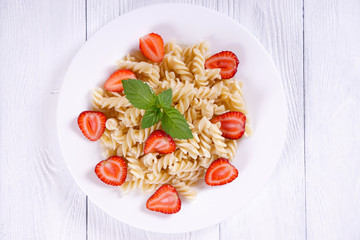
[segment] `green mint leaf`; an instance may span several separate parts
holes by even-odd
[[[172,89],[170,89],[172,88],[168,89],[160,93],[157,97],[158,101],[161,106],[161,107],[166,108],[170,108],[172,103]]]
[[[154,108],[147,110],[142,119],[141,123],[141,127],[142,129],[150,127],[155,124],[160,120],[162,114],[160,109],[158,108]]]
[[[163,113],[161,118],[161,122],[163,130],[168,133],[171,137],[179,139],[186,139],[193,138],[193,136],[189,126],[186,120],[182,114],[176,109],[172,107],[171,108],[167,108],[163,109]]]
[[[156,97],[152,90],[148,84],[140,80],[134,79],[129,79],[127,80],[122,80],[122,83],[124,88],[124,92],[126,96],[126,97],[133,106],[139,109],[149,110],[150,109],[155,105]]]

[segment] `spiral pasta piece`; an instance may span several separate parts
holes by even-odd
[[[179,194],[190,200],[194,200],[197,194],[198,193],[186,184],[186,183],[176,179],[173,179],[171,183],[172,186],[175,187]]]
[[[169,167],[169,173],[172,174],[177,174],[181,172],[189,172],[193,171],[198,170],[200,166],[198,161],[183,160],[179,162],[178,162],[173,165]]]
[[[148,183],[153,184],[164,184],[169,183],[173,178],[174,180],[175,176],[170,174],[166,172],[161,172],[155,173],[157,172],[151,172],[153,173],[149,173],[146,175],[147,181]]]
[[[194,51],[195,49],[199,50],[202,55],[203,55],[205,59],[209,57],[210,53],[209,52],[209,44],[207,41],[203,41],[194,45],[189,46],[184,49],[182,53],[182,57],[185,64],[188,65],[193,60],[195,56]]]
[[[157,159],[157,161],[154,161],[152,167],[153,172],[161,172],[162,169],[166,170],[169,168],[167,167],[173,166],[176,162],[180,161],[179,160],[174,153],[170,153],[172,154],[168,154],[164,155]]]
[[[227,154],[229,158],[229,159],[231,162],[234,158],[236,153],[237,145],[237,141],[235,140],[226,140],[226,142],[225,142],[227,147],[226,148],[227,152],[228,152]]]
[[[143,179],[144,177],[146,168],[145,168],[137,158],[129,157],[126,158],[127,162],[127,165],[133,177],[135,177],[137,179]]]
[[[93,92],[92,100],[94,108],[98,110],[104,110],[113,108],[118,109],[122,108],[123,107],[125,108],[131,106],[130,102],[128,100],[125,96],[107,97],[106,98],[105,91],[106,90],[102,90],[96,89]]]
[[[123,183],[120,187],[123,193],[125,194],[136,189],[141,189],[142,192],[152,192],[158,188],[159,186],[158,184],[154,184],[146,183],[144,179],[137,179],[133,180],[128,180]]]
[[[193,80],[193,75],[190,71],[189,69],[183,61],[177,57],[171,54],[166,54],[161,64],[160,65],[160,72],[161,76],[164,76],[166,71],[171,72],[169,71],[173,71],[178,77],[179,75],[180,80],[186,82],[192,82]]]
[[[216,123],[218,124],[212,124],[210,128],[210,133],[212,137],[212,141],[214,144],[211,151],[217,154],[222,157],[228,158],[228,153],[226,149],[225,149],[227,145],[226,145],[224,136],[223,138],[222,135],[222,133],[219,128],[220,124],[221,123]]]
[[[169,54],[169,53],[174,55],[175,56],[179,58],[181,57],[181,54],[183,50],[174,40],[170,42],[165,44],[164,48],[164,52],[165,54]]]
[[[104,147],[109,149],[114,150],[116,149],[118,145],[115,139],[112,138],[112,131],[110,131],[107,129],[106,128],[103,134],[100,139],[100,140]]]
[[[142,117],[145,113],[145,110],[141,110],[137,108],[133,107],[127,109],[126,110],[123,114],[119,114],[118,117],[119,121],[120,119],[124,125],[129,128],[132,128],[140,125]]]

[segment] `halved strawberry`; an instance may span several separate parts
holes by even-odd
[[[145,57],[154,62],[159,63],[163,60],[164,56],[164,44],[163,40],[161,36],[155,33],[150,33],[140,38],[139,43],[140,41],[139,46],[140,50]]]
[[[165,131],[161,130],[157,130],[153,132],[152,132],[147,140],[146,140],[144,148],[144,154],[158,152],[156,153],[164,154],[171,153],[175,151],[176,145],[172,137],[168,135]]]
[[[78,125],[85,137],[92,141],[96,141],[97,140],[101,137],[105,130],[106,117],[105,116],[102,112],[92,111],[83,111],[78,117]]]
[[[238,171],[237,170],[234,166],[230,164],[228,160],[224,158],[219,158],[213,162],[209,167],[207,170],[205,177],[205,181],[207,185],[214,186],[223,185],[231,182],[235,179],[236,179],[238,175]]]
[[[221,130],[223,138],[224,137],[230,139],[238,139],[242,137],[245,131],[246,117],[242,112],[231,111],[233,112],[228,112],[211,119],[211,122],[214,123],[221,122],[220,130]]]
[[[135,74],[131,71],[126,69],[120,69],[122,70],[118,70],[111,74],[111,75],[107,80],[104,85],[104,87],[107,91],[116,92],[120,92],[124,89],[122,84],[122,80],[131,79],[136,79],[136,78]]]
[[[220,68],[221,69],[220,74],[223,79],[228,79],[232,77],[236,74],[239,61],[237,57],[233,52],[229,51],[222,51],[212,56],[205,61],[205,68],[208,69]]]
[[[155,211],[167,214],[171,214],[179,212],[181,208],[181,201],[178,194],[176,190],[173,186],[169,185],[162,185],[147,201],[146,206],[149,210],[154,211]]]
[[[126,179],[127,171],[127,166],[125,160],[117,156],[113,156],[109,158],[98,163],[95,168],[95,172],[99,179],[105,183],[110,185],[117,186],[121,185],[125,180]]]

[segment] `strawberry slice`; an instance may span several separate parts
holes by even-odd
[[[92,141],[96,141],[97,140],[101,137],[105,130],[106,117],[105,116],[102,112],[92,111],[84,111],[79,115],[78,120],[78,125],[85,137]]]
[[[122,184],[125,181],[127,173],[127,166],[125,160],[120,157],[116,156],[113,156],[109,158],[98,163],[95,168],[95,172],[99,179],[105,183],[109,185],[118,186]]]
[[[107,80],[104,85],[104,87],[107,91],[116,92],[120,92],[124,89],[122,84],[122,80],[131,79],[136,79],[136,78],[135,74],[131,71],[126,69],[120,69],[122,70],[118,70],[111,74],[111,75]]]
[[[224,158],[219,158],[212,162],[212,163],[207,170],[205,177],[205,181],[207,185],[214,186],[223,185],[231,182],[235,179],[236,179],[238,175],[238,171],[237,170],[234,166],[230,164],[228,160]]]
[[[230,139],[238,139],[242,137],[245,131],[246,117],[242,112],[231,111],[233,112],[228,112],[211,119],[211,122],[214,123],[221,122],[220,130],[221,130],[223,138],[224,137]]]
[[[239,61],[237,57],[233,52],[229,51],[222,51],[212,56],[205,61],[205,68],[208,69],[220,68],[221,69],[220,74],[222,78],[223,79],[227,79],[231,78],[236,74]]]
[[[173,214],[179,212],[181,208],[181,201],[178,194],[176,190],[173,186],[169,185],[164,185],[157,189],[156,191],[147,201],[146,206],[149,210],[154,211],[155,211],[167,214]]]
[[[164,56],[164,44],[163,40],[161,36],[155,33],[150,33],[140,38],[139,43],[140,41],[139,46],[140,50],[145,57],[154,62],[159,63],[163,60]]]
[[[162,130],[157,130],[153,132],[152,132],[147,140],[146,140],[144,148],[144,154],[158,152],[156,153],[164,154],[171,153],[175,151],[176,145],[172,137]]]

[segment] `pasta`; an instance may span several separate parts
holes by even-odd
[[[228,111],[239,111],[247,114],[242,91],[242,84],[234,79],[221,79],[220,69],[204,69],[204,62],[210,55],[208,42],[203,42],[183,48],[174,41],[164,44],[165,55],[163,61],[158,64],[146,59],[138,52],[127,55],[124,59],[117,61],[118,69],[127,69],[133,71],[138,79],[148,83],[156,94],[171,88],[173,93],[172,105],[183,114],[189,125],[193,135],[192,139],[179,140],[175,139],[177,149],[173,153],[164,155],[156,153],[143,154],[144,143],[153,131],[161,129],[160,122],[149,128],[141,129],[140,125],[145,112],[132,106],[123,93],[109,92],[101,88],[94,89],[92,95],[92,103],[95,110],[102,111],[107,118],[105,131],[101,138],[105,157],[116,155],[121,156],[127,161],[128,171],[126,180],[120,187],[124,193],[140,188],[143,192],[153,191],[163,184],[170,184],[176,188],[180,195],[189,199],[195,199],[196,192],[192,187],[199,180],[204,178],[206,170],[215,159],[223,157],[233,161],[236,151],[237,141],[223,138],[219,123],[214,124],[209,120]],[[245,136],[249,136],[251,132],[248,120],[245,127]]]

